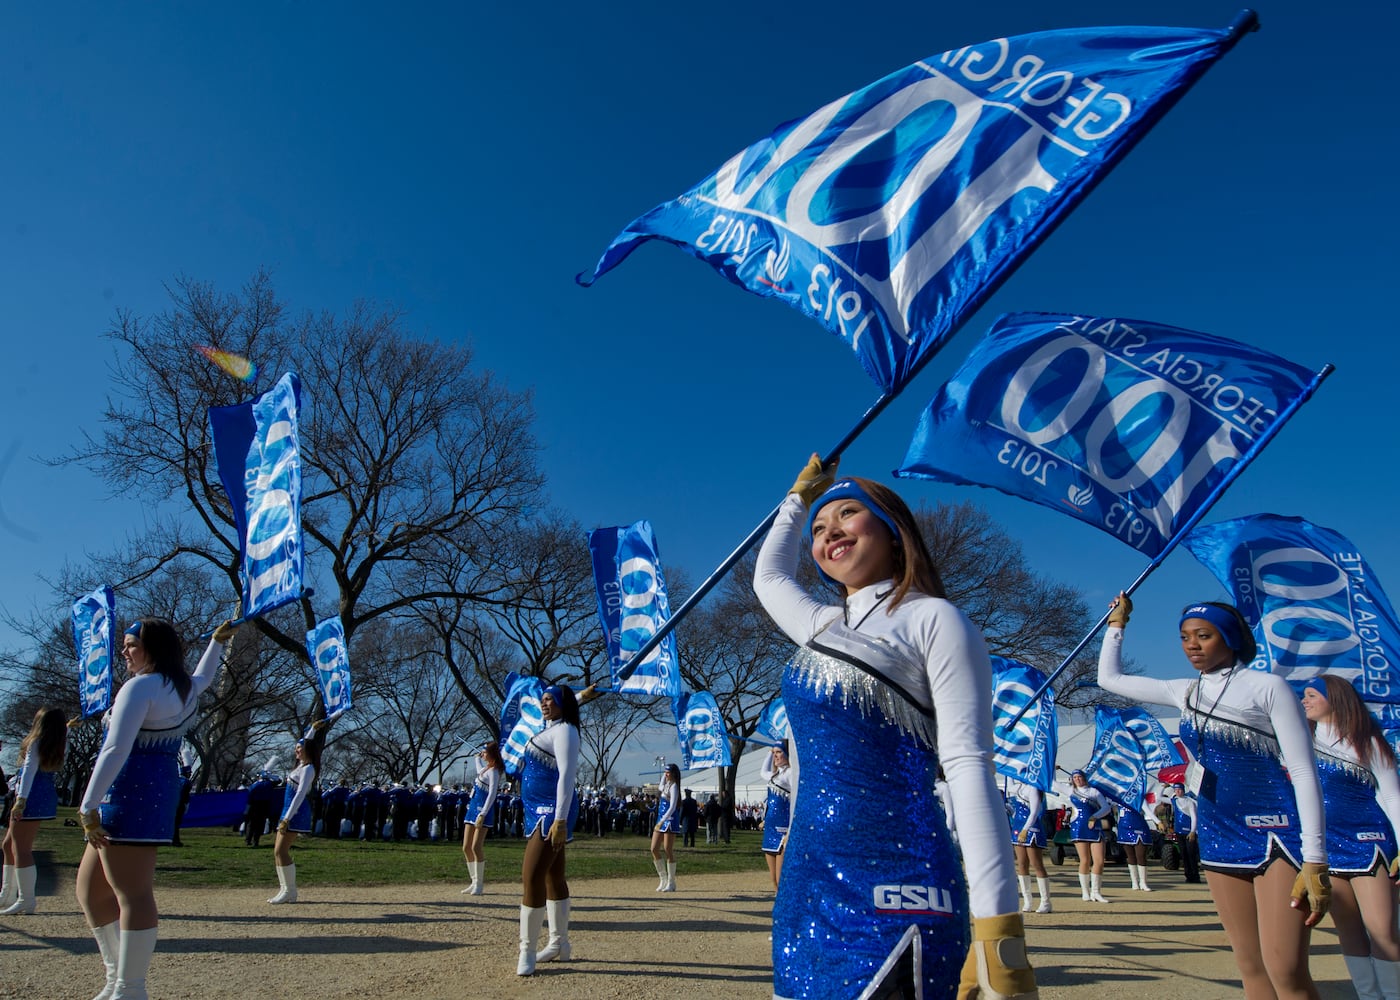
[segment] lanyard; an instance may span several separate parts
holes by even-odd
[[[1202,713],[1200,709],[1200,687],[1202,679],[1198,678],[1194,687],[1193,693],[1196,699],[1196,706],[1191,706],[1188,698],[1188,706],[1196,716],[1203,716],[1208,721],[1216,719],[1215,711],[1218,707],[1235,675],[1236,666],[1232,666],[1220,692],[1207,712]],[[1196,757],[1198,761],[1202,759],[1204,746],[1204,724],[1197,724],[1196,729],[1197,753]]]
[[[849,606],[843,606],[843,622],[854,631],[858,631],[861,626],[874,612],[893,592],[893,587],[883,594],[879,595],[876,601],[868,611],[858,620],[854,626],[850,626],[849,619]]]

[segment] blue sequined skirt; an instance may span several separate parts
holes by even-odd
[[[291,832],[308,834],[312,832],[313,826],[311,802],[309,793],[296,812],[288,819],[288,828]],[[283,805],[280,815],[286,816],[286,810],[291,804],[297,793],[298,789],[289,781],[285,787]]]
[[[1326,756],[1318,756],[1318,772],[1323,791],[1326,824],[1329,871],[1339,875],[1359,875],[1374,872],[1378,864],[1384,871],[1396,856],[1397,842],[1389,823],[1377,800],[1373,777],[1361,767]]]
[[[1141,813],[1125,811],[1121,812],[1116,831],[1116,840],[1121,845],[1150,845],[1153,838]]]
[[[788,832],[791,814],[790,796],[770,787],[767,798],[763,828],[764,834],[761,848],[764,853],[777,854],[784,835]]]
[[[560,775],[551,758],[534,751],[533,747],[526,748],[521,786],[521,792],[524,802],[527,836],[537,829],[546,835],[556,818],[556,796]],[[579,798],[576,788],[572,795],[567,821],[568,841],[572,841],[579,808]]]
[[[34,777],[26,803],[23,819],[37,821],[56,818],[57,798],[52,772],[40,771]]]
[[[1010,817],[1010,828],[1014,844],[1037,847],[1044,849],[1047,845],[1047,838],[1042,823],[1035,823],[1028,832],[1027,839],[1024,844],[1016,839],[1025,826],[1030,814],[1030,805],[1016,797],[1012,802],[1012,813]]]
[[[143,745],[139,738],[99,807],[101,823],[113,843],[160,845],[172,843],[181,784],[178,762],[179,739],[150,742]]]
[[[489,795],[489,790],[482,786],[474,786],[466,815],[466,823],[475,823]],[[489,827],[494,824],[497,803],[493,802],[490,810],[484,817],[484,825]]]
[[[926,998],[953,996],[969,943],[969,905],[960,859],[935,793],[936,754],[931,746],[897,724],[879,706],[891,704],[887,692],[872,689],[870,675],[842,660],[804,648],[784,674],[783,695],[801,768],[780,884],[773,913],[774,995],[783,998],[856,998],[883,973],[910,931]]]

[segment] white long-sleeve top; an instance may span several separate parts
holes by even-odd
[[[554,757],[559,773],[559,778],[556,790],[555,817],[557,821],[567,820],[575,787],[579,762],[580,740],[577,728],[556,718],[529,742]]]
[[[844,606],[824,604],[808,594],[796,580],[807,505],[792,493],[784,501],[760,551],[755,569],[755,591],[773,621],[796,643],[804,645],[845,613],[863,634],[903,648],[922,665],[922,676],[896,678],[907,693],[937,714],[937,750],[955,806],[972,913],[976,918],[1017,912],[1019,904],[1010,839],[1004,807],[993,776],[992,669],[981,632],[949,601],[911,592],[895,609],[877,605],[894,584],[888,580],[849,594]],[[800,761],[793,757],[797,779],[793,799],[800,795]]]
[[[148,673],[126,680],[115,697],[110,710],[106,735],[80,806],[83,812],[97,809],[126,762],[141,729],[175,729],[193,714],[199,697],[217,675],[224,644],[211,639],[194,672],[188,698],[181,699],[173,686],[158,673]]]
[[[1400,839],[1400,773],[1392,766],[1375,766],[1379,755],[1374,755],[1371,763],[1363,762],[1354,747],[1340,736],[1327,720],[1317,722],[1313,735],[1314,744],[1317,750],[1330,756],[1350,763],[1371,773],[1375,780],[1377,801],[1396,835]]]
[[[658,811],[657,826],[661,825],[675,816],[679,808],[680,796],[680,786],[668,780],[664,780],[658,789]]]
[[[1217,670],[1191,678],[1162,680],[1122,674],[1123,628],[1110,625],[1104,637],[1098,668],[1098,683],[1103,689],[1140,701],[1173,706],[1183,713],[1208,709],[1216,717],[1236,722],[1274,736],[1292,785],[1300,819],[1303,860],[1326,864],[1325,825],[1321,788],[1313,754],[1312,738],[1300,701],[1286,681],[1277,675],[1240,666]]]
[[[1081,810],[1080,802],[1084,803],[1088,813],[1087,819],[1091,824],[1112,813],[1112,804],[1099,789],[1091,784],[1080,786],[1069,783],[1056,781],[1054,786],[1056,793],[1069,801],[1072,812],[1071,823]]]
[[[793,789],[791,766],[787,764],[780,768],[774,768],[774,755],[770,752],[764,760],[760,769],[760,775],[764,781],[790,794]]]
[[[499,791],[501,768],[489,765],[483,757],[479,757],[477,763],[477,775],[475,785],[486,788],[486,795],[482,806],[475,817],[469,821],[473,823],[478,823],[489,813],[497,798]]]
[[[34,740],[28,748],[20,769],[16,791],[16,798],[21,799],[27,799],[31,792],[34,780],[40,769],[38,740]]]
[[[1029,811],[1028,818],[1022,829],[1018,831],[1018,835],[1029,835],[1030,831],[1038,827],[1044,812],[1044,795],[1040,789],[1034,786],[1011,778],[1008,787],[1008,794],[1026,803]]]
[[[286,805],[280,820],[290,820],[301,807],[315,781],[316,769],[309,762],[298,766],[288,775],[287,782],[296,788],[291,801]]]

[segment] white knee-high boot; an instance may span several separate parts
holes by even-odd
[[[536,963],[536,946],[545,916],[545,907],[528,907],[522,904],[520,908],[520,952],[517,970],[518,976],[527,976],[534,974]]]
[[[473,879],[475,888],[474,894],[479,895],[484,893],[484,874],[485,862],[482,860],[475,863],[475,871]]]
[[[1101,875],[1093,874],[1090,878],[1090,899],[1096,902],[1105,903],[1109,902],[1103,895],[1101,889]]]
[[[1149,886],[1147,880],[1148,867],[1144,864],[1138,866],[1138,888],[1144,892],[1151,892],[1152,890]]]
[[[91,929],[98,946],[106,971],[106,980],[103,988],[92,1000],[109,1000],[116,989],[120,939],[118,920],[98,927]]]
[[[1373,956],[1371,960],[1376,977],[1379,985],[1380,995],[1385,1000],[1400,1000],[1400,962],[1394,962],[1377,959]]]
[[[549,930],[549,939],[545,947],[539,951],[536,957],[536,962],[544,962],[556,960],[567,961],[571,960],[571,948],[568,937],[568,929],[570,913],[570,900],[566,898],[561,900],[546,900],[546,908]]]
[[[271,904],[293,903],[297,901],[296,867],[293,863],[287,866],[277,866],[276,870],[278,876],[280,888],[279,893],[267,901]]]
[[[1021,908],[1023,912],[1029,912],[1033,906],[1033,899],[1031,887],[1032,883],[1030,874],[1018,875],[1018,882],[1022,899],[1022,904]]]
[[[4,910],[0,911],[0,915],[33,914],[36,907],[35,890],[37,871],[37,866],[29,866],[17,868],[15,872],[18,888],[18,896],[15,902]]]
[[[659,877],[659,882],[655,891],[660,892],[665,891],[667,883],[667,877],[666,864],[664,856],[653,858],[655,868]]]
[[[1343,958],[1354,987],[1358,1000],[1382,1000],[1383,996],[1376,969],[1371,956],[1356,956],[1343,954]]]
[[[6,863],[3,867],[3,887],[0,887],[0,910],[7,908],[15,903],[18,898],[17,867]]]
[[[1130,876],[1130,890],[1136,890],[1139,888],[1138,879],[1138,869],[1135,864],[1127,863],[1126,867]]]
[[[1041,913],[1048,913],[1052,912],[1052,906],[1050,901],[1049,886],[1049,878],[1036,876],[1036,883],[1040,899],[1040,903],[1036,912]]]
[[[111,1000],[147,1000],[146,977],[157,941],[158,927],[141,930],[124,930],[120,932],[118,954],[117,981]]]
[[[1082,901],[1090,901],[1090,875],[1086,873],[1080,873],[1078,877],[1081,888]]]
[[[670,892],[676,891],[675,873],[676,871],[676,862],[672,861],[665,862],[666,874],[666,881],[663,891]]]

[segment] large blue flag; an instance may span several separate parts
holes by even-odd
[[[755,741],[771,745],[778,745],[790,738],[791,732],[783,697],[777,696],[764,710],[755,728],[753,737]]]
[[[670,617],[669,601],[651,524],[643,519],[629,526],[601,528],[588,532],[601,623],[606,639],[612,676],[612,689],[623,694],[675,698],[682,692],[674,632],[668,633],[640,664],[631,664],[632,657]]]
[[[1096,739],[1093,754],[1084,769],[1086,778],[1096,787],[1119,803],[1135,811],[1141,811],[1148,782],[1148,766],[1142,745],[1126,725],[1117,709],[1100,706],[1096,710]]]
[[[1058,733],[1054,691],[1047,689],[1043,697],[1031,704],[1031,697],[1045,682],[1045,674],[1033,666],[992,655],[993,676],[994,764],[997,772],[1048,792],[1053,788],[1058,741]],[[1014,727],[1009,727],[1009,721],[1025,708]]]
[[[300,522],[301,468],[298,440],[299,378],[288,372],[268,391],[241,405],[209,408],[209,417],[220,479],[228,495],[239,536],[243,615],[249,619],[297,599],[302,595],[303,567],[303,542]]]
[[[1252,666],[1281,674],[1295,683],[1326,672],[1348,678],[1389,729],[1400,723],[1400,622],[1377,577],[1354,544],[1337,532],[1296,517],[1260,514],[1194,528],[1183,543],[1222,584],[1253,628],[1259,652]]]
[[[523,768],[525,750],[529,741],[545,727],[540,701],[546,685],[538,676],[520,676],[511,671],[506,677],[506,694],[501,707],[499,746],[507,774],[518,776]]]
[[[340,615],[317,623],[314,629],[306,633],[306,646],[312,662],[316,670],[327,717],[337,716],[352,708],[352,692],[346,640]]]
[[[886,391],[899,389],[941,345],[1204,71],[1236,41],[1238,31],[1116,26],[1043,32],[964,46],[913,64],[778,129],[738,154],[694,188],[633,221],[607,248],[585,285],[615,267],[641,242],[659,238],[686,250],[751,292],[787,302],[848,343],[871,378]]]
[[[732,761],[730,748],[722,717],[714,698],[709,692],[682,693],[671,701],[682,758],[682,767],[688,770],[730,765]]]
[[[1159,719],[1140,707],[1124,707],[1116,710],[1120,724],[1137,740],[1147,771],[1154,773],[1168,767],[1183,764],[1184,759],[1175,741],[1167,731]]]
[[[1218,337],[1143,321],[1048,314],[1003,315],[925,410],[897,476],[990,487],[1039,503],[1094,525],[1151,556],[1159,554],[1288,406],[1307,395],[1312,377],[1308,370],[1267,352]]]
[[[103,586],[75,601],[71,608],[72,632],[77,661],[80,717],[87,718],[103,713],[111,706],[115,657],[114,594],[111,587]]]

